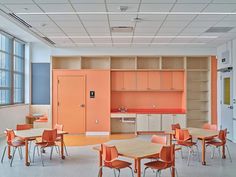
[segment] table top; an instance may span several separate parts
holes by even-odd
[[[220,131],[211,130],[200,128],[195,128],[189,127],[191,128],[187,128],[192,136],[198,138],[204,139],[205,138],[218,136],[219,132]]]
[[[115,145],[117,149],[119,154],[120,155],[126,157],[137,159],[139,158],[140,159],[144,158],[160,153],[161,149],[163,145],[159,144],[151,143],[146,141],[135,139],[130,139],[132,140],[128,140],[120,142],[109,142],[105,144]],[[97,146],[93,148],[96,150],[100,150],[100,148],[101,147]]]
[[[41,128],[35,128],[31,129],[25,130],[14,131],[16,136],[24,139],[33,138],[41,137],[43,133],[44,130],[49,130],[51,129]],[[67,132],[65,131],[57,131],[57,134],[61,135],[62,134],[67,134]]]

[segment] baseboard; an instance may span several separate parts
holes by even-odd
[[[105,136],[110,135],[110,132],[86,132],[86,136],[98,136],[96,135],[101,136]]]

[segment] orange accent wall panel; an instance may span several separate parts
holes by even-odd
[[[184,88],[184,72],[178,71],[174,72],[172,72],[172,88],[178,90],[183,90]]]
[[[124,88],[124,73],[122,72],[112,72],[111,75],[112,90],[123,90]]]
[[[148,75],[148,88],[152,90],[159,90],[160,88],[160,72],[149,72]]]
[[[86,131],[110,131],[110,90],[111,85],[110,82],[110,71],[108,70],[57,70],[53,70],[53,125],[57,124],[57,119],[58,115],[56,109],[57,111],[57,101],[58,97],[57,88],[57,77],[60,76],[73,76],[84,75],[86,78],[86,100],[85,104],[86,114]],[[90,98],[90,91],[95,91],[95,98]]]
[[[217,124],[217,60],[215,56],[212,56],[211,59],[211,120],[213,124]]]
[[[137,72],[136,76],[137,78],[137,90],[147,90],[148,86],[148,72]]]
[[[124,76],[124,89],[127,90],[136,90],[136,72],[123,72]]]
[[[160,83],[162,91],[163,90],[168,90],[172,89],[172,72],[161,72],[161,83]]]
[[[124,106],[130,109],[132,108],[139,109],[148,109],[153,108],[154,105],[157,109],[167,108],[165,109],[172,108],[182,109],[182,92],[112,92],[112,109],[115,109]]]

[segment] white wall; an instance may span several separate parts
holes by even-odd
[[[14,105],[16,106],[12,106],[0,107],[0,121],[1,119],[0,128],[0,135],[2,135],[5,129],[8,128],[14,128],[15,130],[16,124],[23,123],[25,123],[25,116],[28,115],[29,111],[29,105]]]
[[[223,68],[229,67],[233,67],[233,99],[236,99],[236,91],[235,93],[236,85],[236,39],[232,40],[231,40],[222,45],[217,48],[218,67],[218,69]],[[236,103],[234,103],[233,106],[233,118],[235,119],[233,124],[233,128],[234,132],[233,131],[234,137],[234,142],[236,142]],[[224,65],[221,61],[222,57],[222,53],[226,52],[224,51],[229,51],[229,62],[225,64]],[[218,118],[219,126],[221,123],[221,108],[220,99],[218,99],[218,105],[217,103],[218,109]],[[220,73],[218,73],[218,98],[221,98],[221,92],[220,77]]]

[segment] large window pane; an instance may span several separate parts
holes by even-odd
[[[24,45],[22,43],[15,41],[14,44],[14,55],[21,57],[23,57],[24,53]]]
[[[14,57],[14,71],[23,73],[24,65],[24,60],[23,59],[18,57]]]
[[[10,98],[11,98],[10,94],[10,90],[2,90],[1,88],[0,93],[0,104],[4,105],[9,104],[10,104]]]
[[[8,54],[0,52],[0,69],[10,70],[11,68],[11,56]]]
[[[14,103],[19,103],[23,102],[23,85],[24,81],[23,83],[24,76],[21,74],[14,74]]]

